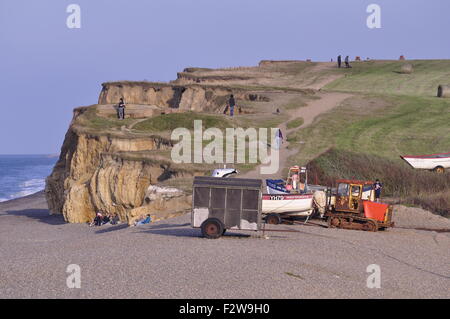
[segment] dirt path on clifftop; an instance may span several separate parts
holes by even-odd
[[[320,90],[328,84],[344,76],[344,73],[330,73],[330,70],[336,69],[336,62],[322,62],[317,64],[313,67],[305,72],[304,77],[312,79],[309,83],[307,82],[302,84],[302,88],[306,88],[316,90]]]
[[[288,111],[289,116],[289,120],[282,123],[278,126],[281,130],[285,139],[285,140],[279,152],[279,156],[280,164],[277,172],[273,174],[265,174],[263,175],[260,173],[261,165],[257,166],[254,170],[250,171],[238,176],[240,178],[261,178],[265,179],[270,178],[282,178],[282,171],[287,165],[287,159],[298,151],[295,147],[289,148],[289,144],[286,140],[288,134],[294,131],[304,128],[313,123],[317,116],[327,112],[339,105],[346,99],[352,96],[351,94],[335,92],[322,92],[317,94],[320,99],[311,100],[307,105],[307,106]],[[304,122],[300,127],[288,130],[287,129],[287,122],[300,117],[303,118]]]

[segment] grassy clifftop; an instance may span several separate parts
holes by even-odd
[[[298,152],[289,159],[291,164],[297,163],[303,165],[309,162],[312,174],[319,183],[329,184],[336,178],[381,179],[385,185],[385,195],[392,197],[400,203],[420,206],[445,216],[449,216],[450,208],[450,184],[449,173],[442,176],[432,172],[414,170],[407,163],[400,159],[400,155],[437,153],[450,151],[450,99],[436,98],[438,84],[450,84],[450,60],[416,60],[414,61],[374,61],[353,63],[353,68],[340,71],[346,75],[328,84],[325,89],[352,93],[354,95],[331,111],[322,115],[310,126],[292,133],[287,137],[292,145],[298,148]],[[413,72],[409,74],[401,73],[401,68],[406,64],[412,64]]]
[[[293,159],[303,164],[310,160],[331,147],[356,152],[372,154],[400,161],[399,156],[409,154],[422,154],[443,152],[450,150],[450,101],[443,99],[411,96],[355,95],[330,112],[322,115],[313,125],[289,135],[288,140],[299,146],[299,153]]]
[[[356,92],[386,94],[421,96],[436,96],[438,85],[450,83],[450,60],[413,60],[409,61],[372,61],[356,62],[352,64],[353,68],[341,71],[347,75],[327,85],[326,89],[350,92]],[[402,66],[408,64],[412,65],[413,69],[412,74],[406,74],[401,72]]]

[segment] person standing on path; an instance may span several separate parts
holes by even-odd
[[[345,61],[346,68],[351,68],[350,64],[349,63],[349,56],[346,56]]]
[[[281,147],[282,142],[283,144],[283,135],[281,129],[278,129],[275,136],[275,145],[277,150],[279,150]]]
[[[235,101],[233,94],[231,94],[230,97],[229,101],[228,105],[229,103],[230,112],[230,116],[233,117],[234,113],[234,109],[236,104]]]
[[[120,100],[118,106],[118,118],[121,119],[125,119],[125,105],[123,99],[124,98],[120,98]]]
[[[383,186],[379,179],[376,179],[376,182],[373,184],[373,188],[375,192],[375,200],[376,202],[380,202],[381,193]]]
[[[339,68],[341,68],[342,59],[340,54],[337,58],[338,69]]]

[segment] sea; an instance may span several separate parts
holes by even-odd
[[[45,179],[51,172],[58,158],[57,156],[53,155],[0,155],[0,202],[22,197],[33,194],[42,190],[45,188]]]

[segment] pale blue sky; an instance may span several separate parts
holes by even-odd
[[[408,58],[450,58],[450,40],[448,36],[450,29],[450,1],[445,0],[249,0],[44,0],[0,0],[0,85],[1,89],[0,154],[59,153],[74,107],[96,103],[102,82],[113,80],[139,80],[166,81],[174,79],[177,72],[188,66],[217,67],[255,65],[262,59],[307,59],[328,61],[338,54],[385,59],[397,59],[402,53]],[[382,7],[382,29],[368,29],[366,25],[366,8],[373,2]],[[81,6],[81,29],[67,29],[66,24],[66,7],[73,2]]]

